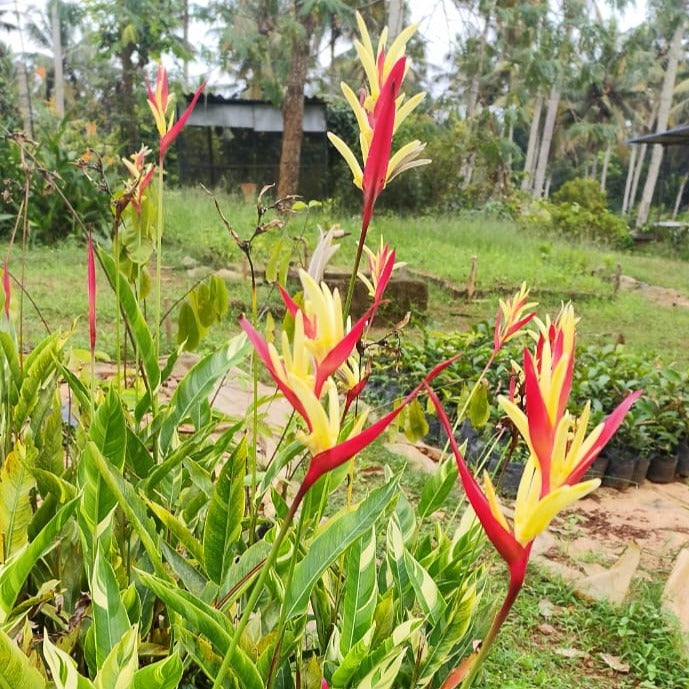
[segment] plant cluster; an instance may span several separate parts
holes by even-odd
[[[534,227],[544,232],[553,232],[572,241],[584,241],[624,248],[630,244],[629,228],[624,220],[610,211],[607,207],[605,194],[595,180],[576,178],[565,183],[553,196],[553,201],[539,200],[529,205],[519,219],[522,224]]]
[[[379,197],[393,176],[430,161],[420,157],[425,145],[416,139],[393,152],[395,131],[422,98],[404,99],[405,47],[413,26],[387,46],[385,31],[375,49],[361,17],[356,47],[367,77],[367,90],[359,97],[342,85],[359,125],[361,161],[340,137],[330,135],[349,167],[363,200],[358,248],[345,300],[321,280],[323,269],[336,250],[334,231],[323,233],[307,269],[298,271],[301,289],[292,293],[278,280],[276,287],[287,313],[280,333],[260,308],[252,254],[254,239],[285,224],[274,212],[296,200],[285,197],[266,207],[260,193],[252,233],[245,239],[217,208],[231,238],[250,266],[252,309],[239,322],[242,332],[197,361],[164,396],[180,354],[196,345],[228,310],[226,287],[217,278],[192,289],[180,305],[178,347],[161,362],[165,154],[180,132],[204,86],[176,121],[163,67],[147,94],[159,139],[155,163],[145,145],[123,161],[128,175],[112,197],[112,242],[97,246],[85,224],[89,339],[88,364],[70,365],[66,334],[49,335],[29,354],[24,354],[20,290],[18,308],[7,259],[3,266],[0,354],[0,683],[8,686],[65,689],[174,689],[181,687],[311,688],[470,687],[524,584],[533,542],[558,512],[598,487],[599,479],[580,481],[640,394],[632,391],[588,434],[589,404],[576,415],[567,411],[574,370],[575,315],[571,305],[564,306],[555,320],[538,320],[525,286],[500,304],[488,355],[456,418],[481,412],[484,378],[504,348],[523,328],[531,327],[534,345],[524,350],[512,382],[497,402],[529,449],[512,520],[507,519],[488,475],[481,486],[469,469],[434,383],[464,353],[454,351],[428,370],[418,372],[414,387],[400,402],[372,421],[360,397],[369,379],[371,325],[396,266],[396,251],[383,242],[375,252],[366,246],[367,232]],[[385,483],[354,503],[355,456],[405,415],[410,425],[418,424],[421,399],[434,411],[451,447],[414,506],[400,488],[400,477],[387,470]],[[116,297],[116,361],[110,380],[96,376],[98,263]],[[506,564],[509,580],[504,599],[489,625],[482,622],[480,604],[487,576],[480,554],[489,540]],[[266,412],[275,397],[257,395],[260,365],[291,408],[274,449],[261,456]],[[241,375],[251,379],[255,397],[243,416],[227,417],[212,402],[222,379]],[[353,288],[359,277],[370,292],[370,305],[357,321],[349,317]],[[471,509],[453,503],[451,493],[459,476]],[[333,495],[345,492],[345,507],[332,513]],[[434,519],[442,508],[450,519]],[[274,265],[275,278],[287,272]]]

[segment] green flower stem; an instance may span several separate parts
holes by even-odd
[[[156,300],[155,323],[156,360],[158,360],[160,355],[161,320],[162,310],[162,238],[164,223],[163,193],[164,179],[164,174],[163,159],[161,158],[159,163],[158,186],[158,202],[156,248]]]
[[[352,299],[362,255],[367,233],[362,228],[355,258],[353,269],[349,281],[345,303],[343,314],[344,322],[346,323],[348,316],[349,318]]]
[[[496,615],[486,636],[482,641],[479,653],[473,661],[459,689],[469,689],[473,682],[482,664],[488,655],[498,633],[517,597],[522,587],[524,581],[525,567],[524,570],[515,576],[510,576],[510,582],[504,602]]]
[[[277,640],[270,667],[266,683],[266,689],[271,689],[273,684],[276,669],[286,625],[286,600],[283,600],[280,613],[277,629]],[[290,560],[288,572],[285,582],[285,592],[289,591],[292,580],[297,557],[299,550],[298,546],[300,542],[304,518],[304,512],[302,511],[297,522],[293,551]]]
[[[254,542],[256,524],[258,515],[258,506],[255,500],[257,485],[257,463],[258,441],[258,393],[259,371],[259,359],[256,353],[253,351],[252,360],[253,405],[252,416],[252,450],[249,454],[249,469],[251,478],[249,490],[250,521],[249,532],[249,543]],[[252,325],[256,326],[258,321],[257,292],[256,286],[252,270]]]
[[[286,536],[297,509],[306,492],[301,486],[286,516],[273,544],[272,548],[265,562],[245,607],[239,622],[232,636],[229,646],[211,689],[221,689],[230,667],[231,661],[241,636],[249,621],[251,615],[262,592],[268,576],[277,558],[281,544]]]
[[[121,313],[120,290],[120,246],[119,229],[115,227],[113,242],[113,248],[116,272],[115,277],[116,316],[115,328],[116,330],[116,347],[115,351],[116,365],[116,376],[117,384],[122,390],[121,365]]]

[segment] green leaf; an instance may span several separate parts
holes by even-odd
[[[136,532],[156,572],[166,580],[171,581],[165,570],[160,554],[159,537],[154,524],[147,514],[145,505],[131,484],[113,469],[111,465],[107,462],[93,442],[88,442],[84,452],[91,455],[90,461],[94,462],[109,489],[114,493],[121,508],[130,523]]]
[[[232,565],[235,552],[235,545],[241,534],[245,505],[244,479],[247,454],[246,436],[244,436],[222,468],[213,489],[204,530],[203,543],[203,554],[206,571],[211,579],[219,585],[224,581],[227,571]]]
[[[93,685],[89,680],[78,673],[77,667],[75,661],[66,653],[54,645],[50,640],[46,630],[44,634],[43,645],[43,652],[47,665],[51,672],[52,677],[57,689],[93,689]]]
[[[132,689],[176,689],[178,686],[183,674],[183,666],[178,654],[174,653],[168,657],[138,670],[134,676]]]
[[[86,551],[89,567],[95,557],[95,541],[101,534],[103,522],[110,514],[117,503],[116,497],[107,485],[93,461],[93,453],[84,452],[78,466],[78,481],[82,491],[82,502],[79,512],[79,524]],[[115,473],[121,474],[124,466],[126,449],[126,425],[120,400],[112,389],[95,414],[89,433],[92,443]]]
[[[140,309],[135,295],[128,281],[118,270],[114,260],[99,246],[97,250],[102,265],[114,290],[119,282],[120,307],[127,322],[138,352],[141,357],[149,388],[154,391],[158,388],[160,381],[160,371],[156,355],[157,350],[154,344],[153,337]]]
[[[13,558],[0,567],[0,623],[6,620],[26,580],[37,561],[59,544],[57,537],[64,526],[74,513],[80,501],[76,498],[60,509],[55,515],[43,528],[24,550],[15,554]]]
[[[490,406],[488,402],[488,394],[486,385],[480,384],[475,389],[471,398],[467,411],[467,416],[474,428],[480,428],[486,424],[490,417]]]
[[[372,626],[377,600],[378,591],[376,565],[376,543],[375,530],[373,527],[350,547],[345,556],[345,572],[344,595],[342,613],[342,630],[340,640],[340,652],[344,657],[354,645],[358,643]]]
[[[161,451],[166,454],[171,442],[175,429],[202,401],[206,400],[212,391],[218,379],[224,375],[243,358],[248,351],[247,338],[242,334],[235,337],[225,346],[203,358],[186,374],[177,387],[171,399],[168,411],[161,426],[159,440]]]
[[[286,596],[286,619],[303,614],[306,610],[311,591],[324,572],[350,545],[367,532],[393,501],[399,489],[399,475],[388,483],[375,490],[353,510],[338,513],[319,529],[312,543],[308,546],[306,555],[295,567],[291,584]]]
[[[137,575],[143,584],[152,590],[170,609],[179,615],[181,623],[178,627],[201,639],[208,639],[218,653],[224,655],[229,648],[230,636],[227,618],[219,611],[188,592],[175,587],[153,575],[137,570]],[[255,665],[241,648],[237,647],[232,655],[231,670],[241,681],[242,689],[264,689],[264,685]],[[199,665],[204,669],[205,665]]]
[[[232,567],[227,570],[227,578],[219,592],[220,597],[227,598],[225,608],[240,596],[257,576],[261,567],[268,557],[271,546],[265,539],[261,539],[249,547]]]
[[[416,598],[421,608],[432,624],[436,624],[446,609],[447,605],[443,597],[437,587],[434,580],[428,573],[405,548],[404,553],[404,564],[411,583],[416,595]]]
[[[0,629],[0,689],[45,689],[46,681],[34,667],[25,655],[5,632]]]
[[[192,352],[195,351],[199,344],[202,336],[200,326],[193,308],[189,303],[185,301],[180,306],[178,314],[178,322],[177,345],[183,345],[184,350]]]
[[[94,635],[97,667],[100,669],[111,652],[130,628],[130,623],[122,599],[113,568],[108,561],[104,558],[100,547],[97,546],[93,575],[90,584],[91,591]]]
[[[56,368],[57,356],[64,342],[59,335],[55,334],[44,339],[38,344],[24,362],[24,374],[19,392],[19,397],[13,415],[13,425],[15,430],[19,430],[30,416],[39,400],[39,392],[44,387]]]
[[[418,510],[419,516],[423,519],[437,511],[443,504],[457,482],[458,471],[454,456],[449,456],[439,464],[436,470],[425,483],[419,501]]]
[[[396,679],[407,651],[405,649],[393,657],[375,668],[358,684],[357,689],[390,689]]]
[[[469,651],[471,638],[466,638],[478,600],[474,586],[468,588],[463,597],[454,603],[445,614],[439,624],[435,625],[428,635],[428,650],[419,669],[418,686],[423,687],[429,685],[436,676],[438,671],[453,657],[462,656]]]
[[[352,678],[360,668],[362,662],[370,653],[371,645],[375,630],[375,626],[371,626],[357,642],[348,649],[337,669],[332,674],[332,683],[333,687],[347,686]]]
[[[112,649],[97,674],[93,683],[95,689],[131,689],[138,666],[138,627],[134,625],[126,631],[118,642]]]
[[[429,426],[422,406],[418,399],[414,398],[405,408],[403,412],[404,434],[409,442],[414,443],[422,439],[429,432]]]
[[[30,494],[35,484],[30,468],[36,453],[33,447],[28,448],[22,443],[18,441],[15,445],[13,451],[9,453],[0,469],[0,563],[6,560],[28,542],[28,529],[32,516]]]
[[[178,540],[186,549],[199,563],[203,563],[203,550],[201,545],[192,532],[174,515],[162,506],[150,499],[144,498],[149,508],[163,524]]]

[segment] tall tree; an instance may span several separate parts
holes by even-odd
[[[678,64],[681,57],[684,37],[684,32],[687,25],[686,14],[686,1],[681,8],[675,6],[674,21],[674,30],[668,46],[663,82],[658,100],[658,112],[656,122],[657,132],[667,129],[671,109]],[[660,169],[663,153],[663,147],[656,144],[653,148],[649,167],[639,207],[636,223],[637,228],[643,227],[647,221]]]
[[[125,150],[134,150],[139,147],[140,141],[135,94],[144,78],[145,69],[151,60],[159,58],[162,53],[168,52],[182,58],[188,58],[188,47],[177,33],[182,15],[180,0],[88,0],[85,5],[92,28],[92,38],[105,59],[114,59],[118,62],[120,73],[118,107],[116,112],[122,143]]]

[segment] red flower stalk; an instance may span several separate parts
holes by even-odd
[[[160,147],[159,158],[161,163],[166,152],[182,130],[206,84],[205,81],[196,91],[190,103],[178,120],[173,125],[174,117],[174,111],[168,117],[167,112],[172,105],[172,100],[169,96],[167,72],[160,62],[157,71],[155,91],[151,87],[147,80],[148,102],[153,114],[160,137]]]
[[[87,274],[88,284],[88,299],[89,321],[90,345],[91,354],[94,354],[96,342],[96,275],[95,268],[94,249],[91,235],[89,232],[88,243]]]
[[[406,60],[403,56],[396,62],[383,86],[372,115],[373,135],[363,171],[362,185],[363,199],[362,234],[366,234],[372,215],[376,200],[384,188],[388,177],[388,168],[395,124],[396,106],[395,102],[397,98],[404,75],[406,66]]]
[[[10,314],[10,308],[11,292],[10,277],[8,267],[7,259],[5,259],[3,266],[3,280],[4,302],[4,311],[7,319],[9,322]]]

